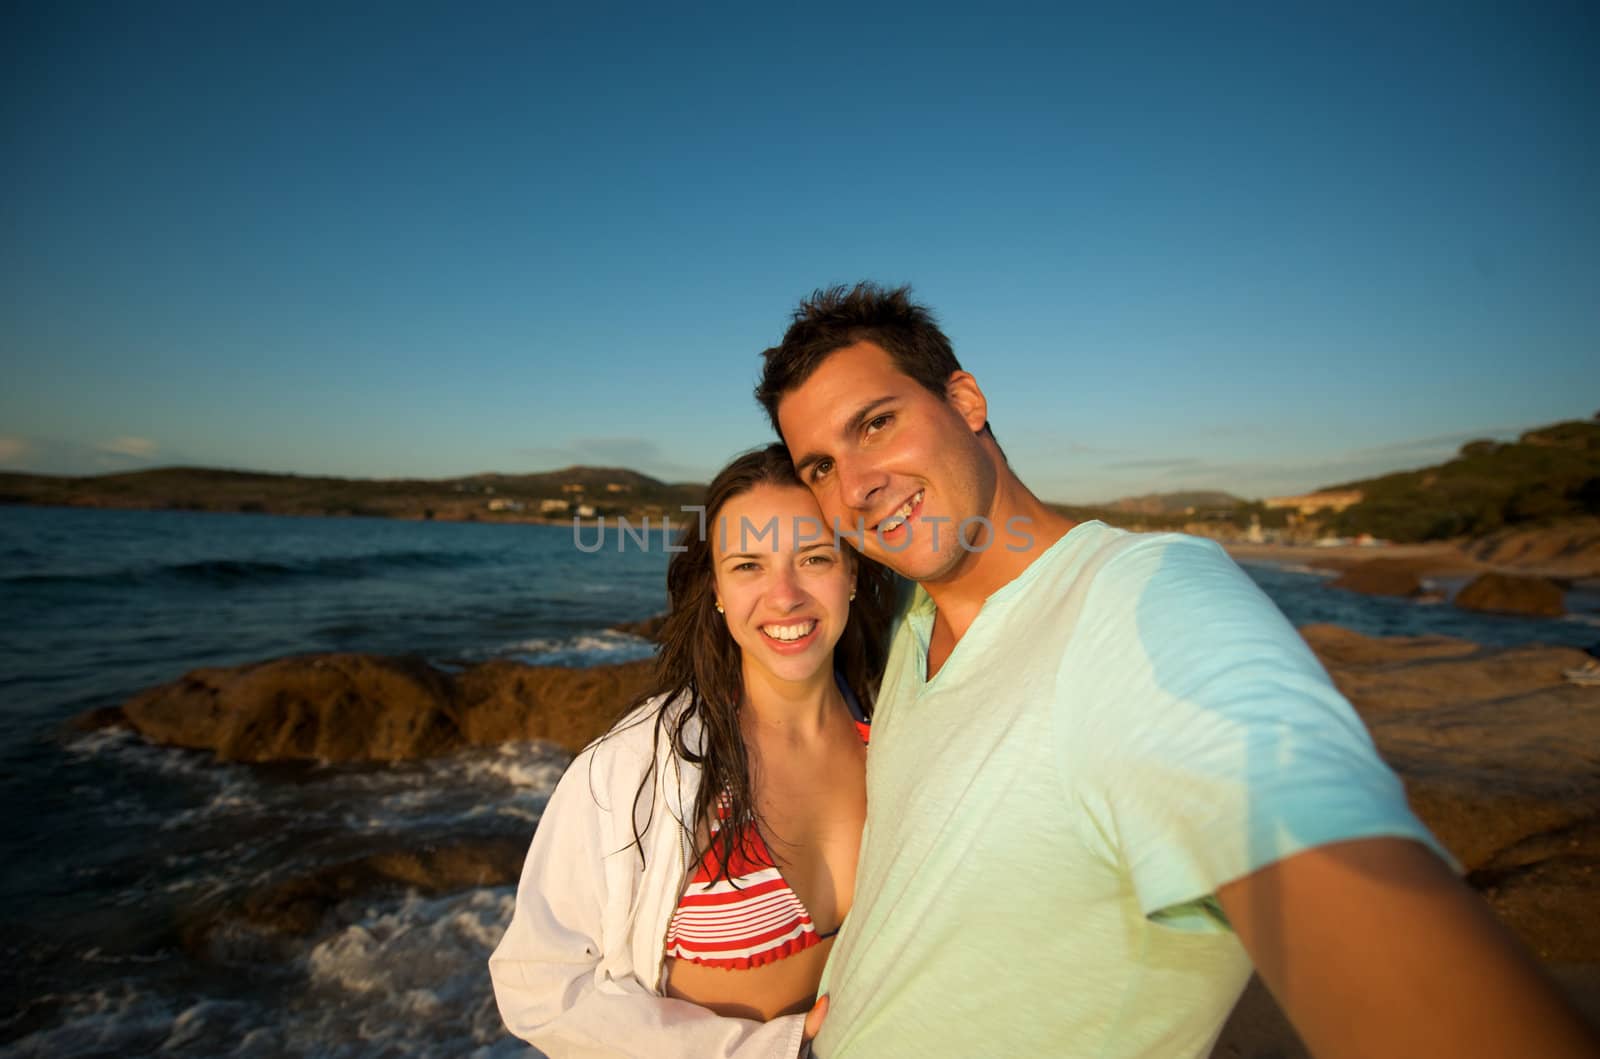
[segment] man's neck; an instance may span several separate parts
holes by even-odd
[[[993,528],[984,541],[974,543],[954,569],[944,576],[921,583],[937,607],[937,624],[943,624],[952,644],[963,636],[988,598],[1017,577],[1077,524],[1044,504],[1003,464],[998,476],[992,509],[984,514]]]

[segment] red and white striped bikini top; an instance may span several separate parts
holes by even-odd
[[[805,906],[784,879],[758,829],[751,823],[744,841],[736,843],[725,878],[719,870],[714,849],[708,849],[700,861],[670,921],[666,956],[724,968],[751,968],[776,961],[818,944],[838,931],[819,935]],[[848,689],[843,690],[863,743],[867,742],[870,729]],[[729,805],[726,791],[718,800],[717,820],[711,824],[713,833],[719,831],[727,816]]]

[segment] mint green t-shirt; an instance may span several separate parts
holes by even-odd
[[[1439,848],[1408,808],[1399,781],[1378,758],[1367,733],[1302,639],[1244,573],[1211,542],[1175,535],[1134,535],[1091,522],[1079,525],[990,598],[932,682],[924,679],[934,604],[920,588],[897,629],[874,720],[867,775],[869,808],[853,906],[824,974],[831,1005],[814,1052],[825,1059],[989,1055],[1147,1057],[1203,1056],[1209,1051],[1251,968],[1212,897],[1218,886],[1301,850],[1334,841],[1382,835],[1411,837]]]

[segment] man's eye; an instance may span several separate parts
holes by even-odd
[[[865,429],[865,433],[870,434],[874,433],[884,428],[892,419],[892,414],[886,413],[873,418],[867,423]]]
[[[831,460],[818,460],[813,466],[811,474],[812,481],[818,481],[829,473],[832,469],[833,465]]]

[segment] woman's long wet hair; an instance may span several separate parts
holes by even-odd
[[[638,808],[644,799],[650,798],[648,817],[654,813],[654,776],[663,733],[673,754],[702,768],[702,779],[691,817],[681,823],[694,835],[705,836],[723,875],[737,844],[749,838],[749,824],[758,821],[749,758],[740,723],[742,692],[741,651],[716,608],[714,540],[721,512],[729,501],[762,485],[803,488],[785,447],[777,443],[739,456],[714,477],[706,492],[704,516],[685,529],[668,569],[669,612],[660,633],[661,642],[650,687],[635,705],[655,698],[659,702],[653,718],[656,732],[651,768],[645,773],[635,798],[634,838],[642,861],[644,850]],[[856,589],[846,626],[835,648],[833,663],[869,718],[886,660],[888,628],[895,599],[891,572],[854,551],[847,541],[840,543],[856,570]],[[725,791],[723,827],[711,830]],[[699,739],[689,737],[691,722],[699,721]],[[688,704],[679,710],[672,705],[685,696]]]

